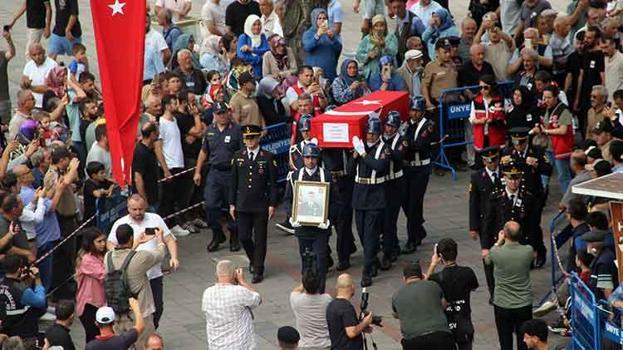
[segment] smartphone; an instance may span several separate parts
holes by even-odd
[[[438,244],[437,242],[434,246],[434,254],[439,257],[440,257],[440,256],[437,250]]]
[[[155,228],[153,227],[149,227],[151,228],[146,228],[145,231],[145,235],[155,235]]]
[[[525,39],[525,44],[524,46],[528,48],[533,48],[532,43],[532,39],[528,38],[529,39]]]

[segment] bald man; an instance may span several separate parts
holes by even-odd
[[[43,94],[47,90],[47,86],[45,84],[45,80],[50,70],[58,65],[53,59],[52,59],[47,56],[45,50],[41,44],[37,43],[32,43],[28,49],[29,56],[31,60],[27,62],[23,70],[23,74],[21,84],[21,89],[30,89],[34,94],[36,101],[35,107],[42,108]]]
[[[372,313],[368,313],[360,322],[355,309],[350,300],[353,296],[355,292],[355,288],[352,276],[346,273],[338,276],[336,284],[336,297],[327,307],[326,315],[332,347],[336,349],[363,349],[363,341],[362,332],[371,332]]]

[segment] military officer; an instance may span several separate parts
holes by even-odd
[[[503,179],[499,166],[500,155],[498,146],[492,146],[483,149],[480,153],[484,166],[483,168],[472,173],[469,191],[469,231],[471,238],[475,240],[480,237],[482,256],[485,275],[490,296],[492,299],[494,287],[493,270],[493,265],[484,263],[489,250],[496,241],[496,236],[487,235],[495,230],[484,226],[484,218],[489,206],[491,193],[498,191],[504,187]]]
[[[245,148],[235,152],[232,162],[232,176],[231,189],[229,197],[229,214],[238,222],[239,238],[250,262],[250,270],[253,275],[252,283],[259,283],[263,280],[264,264],[266,253],[267,228],[268,220],[273,217],[277,201],[276,180],[276,166],[271,153],[261,149],[259,143],[262,127],[255,125],[245,125],[242,130],[242,134]]]
[[[232,165],[231,160],[235,152],[242,148],[242,137],[240,125],[231,122],[229,106],[225,103],[216,102],[213,111],[214,120],[207,128],[202,147],[198,157],[193,179],[198,187],[201,183],[203,163],[208,160],[209,175],[206,179],[204,191],[208,223],[212,230],[213,236],[207,247],[208,252],[216,251],[226,239],[221,226],[221,219],[228,208],[229,194],[231,183],[231,173]],[[237,227],[233,221],[229,220],[228,226],[231,233],[230,238],[230,251],[240,251],[240,245],[237,235]]]
[[[386,193],[384,183],[386,179],[391,151],[381,140],[381,121],[377,118],[370,118],[366,130],[366,140],[362,141],[357,136],[353,137],[354,154],[349,165],[350,169],[355,175],[352,204],[355,211],[355,220],[358,234],[364,248],[364,264],[361,283],[362,287],[370,286],[380,264],[377,257],[379,242],[379,234],[382,229],[384,211],[386,207]]]
[[[303,269],[305,269],[305,257],[304,255],[306,251],[313,251],[315,259],[316,270],[321,280],[320,293],[324,293],[327,268],[328,245],[330,220],[328,215],[326,221],[316,225],[304,225],[297,221],[295,216],[291,219],[299,245],[299,251],[301,255]],[[308,143],[303,147],[301,155],[305,165],[300,169],[294,171],[288,184],[289,190],[285,200],[291,202],[293,196],[295,185],[297,181],[310,181],[331,184],[331,176],[329,172],[323,168],[319,166],[320,151],[315,143]],[[314,215],[322,215],[321,210],[325,209],[315,201],[309,201],[315,204],[308,209],[313,209],[317,211]],[[331,187],[329,187],[329,194],[327,214],[331,211],[333,199],[331,195]],[[304,203],[307,201],[304,197],[298,199]]]
[[[535,234],[541,237],[540,241],[535,237],[535,243],[541,241],[535,247],[537,254],[536,267],[541,267],[545,264],[546,258],[546,250],[545,246],[542,242],[543,233],[540,224],[540,220],[543,208],[545,205],[547,196],[542,179],[551,177],[553,168],[542,150],[531,146],[529,142],[529,128],[521,127],[516,127],[509,130],[512,147],[507,147],[503,152],[501,163],[504,164],[511,160],[525,165],[523,167],[525,172],[522,177],[527,190],[533,194],[536,200],[537,209],[535,215],[539,219]]]
[[[312,141],[311,134],[311,128],[310,123],[312,116],[309,114],[305,114],[298,120],[297,130],[301,132],[302,140],[299,142],[290,146],[288,159],[290,172],[288,175],[289,180],[292,174],[292,173],[302,168],[304,164],[302,153],[304,146]],[[283,208],[286,213],[286,218],[284,222],[278,223],[277,222],[276,227],[291,234],[294,234],[294,228],[290,225],[291,203],[285,200],[282,204]],[[292,194],[287,192],[290,189],[286,187],[286,191],[283,198],[290,196],[291,198]]]
[[[391,263],[397,260],[400,250],[398,243],[397,230],[397,223],[398,217],[404,196],[404,182],[402,166],[405,148],[402,137],[398,132],[401,125],[401,117],[399,112],[395,111],[390,111],[387,116],[385,122],[382,140],[391,152],[388,171],[385,184],[386,189],[387,205],[384,215],[383,226],[383,257],[381,261],[381,269],[384,270],[391,268]]]
[[[514,221],[520,224],[522,235],[519,243],[526,244],[530,244],[536,251],[539,244],[538,239],[541,237],[540,245],[542,242],[542,236],[538,235],[538,205],[537,200],[522,181],[522,177],[525,172],[525,165],[511,160],[511,161],[502,166],[505,182],[504,187],[492,193],[490,199],[491,202],[487,209],[484,219],[483,226],[489,232],[481,232],[481,245],[483,238],[490,241],[492,246],[495,242],[495,238],[506,222],[510,221]]]
[[[337,271],[344,271],[350,267],[350,257],[356,250],[352,228],[353,213],[352,202],[352,198],[354,182],[353,172],[348,170],[348,165],[352,157],[351,153],[348,149],[334,148],[321,149],[321,164],[331,175],[332,180],[331,184],[334,203],[330,219],[332,224],[335,228],[337,238],[336,243],[336,247],[338,258]]]
[[[405,178],[405,189],[406,195],[403,201],[403,208],[407,218],[407,226],[408,240],[402,251],[406,254],[413,253],[427,234],[424,228],[423,205],[424,198],[431,171],[431,144],[434,137],[434,123],[425,117],[425,100],[419,96],[415,96],[411,101],[409,115],[409,119],[406,123],[406,129],[402,140],[404,151],[403,169]]]

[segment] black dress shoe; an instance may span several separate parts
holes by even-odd
[[[263,274],[259,273],[255,273],[257,274],[253,274],[252,283],[255,284],[261,283],[263,280]]]
[[[241,250],[241,246],[239,240],[237,239],[233,240],[230,240],[229,248],[231,252],[236,252]]]
[[[208,252],[213,252],[219,249],[220,244],[224,242],[225,241],[224,237],[221,241],[221,239],[214,239],[208,244],[207,248]]]
[[[336,265],[336,270],[338,271],[342,271],[347,270],[351,266],[349,262],[347,261],[343,262],[339,262],[337,266]]]
[[[380,265],[380,269],[384,271],[391,269],[392,263],[391,259],[389,255],[384,255],[381,261]]]
[[[407,242],[400,252],[403,254],[410,254],[416,251],[416,245],[412,242]]]
[[[361,281],[361,287],[367,287],[372,285],[372,278],[371,276],[363,275]]]

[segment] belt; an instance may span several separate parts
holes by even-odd
[[[230,165],[211,165],[210,168],[215,170],[224,171],[228,171],[232,169],[232,166]]]
[[[422,166],[430,164],[430,159],[423,159],[425,160],[417,161],[403,161],[403,164],[409,166]]]
[[[346,171],[342,170],[338,170],[340,171],[330,171],[330,173],[333,178],[337,178],[342,177],[347,175]]]
[[[403,176],[403,170],[399,170],[398,172],[391,174],[385,175],[387,181],[392,180],[400,178]]]
[[[386,178],[385,177],[381,177],[373,179],[374,178],[368,178],[356,177],[355,180],[356,183],[367,185],[381,184],[385,182],[386,180]]]

